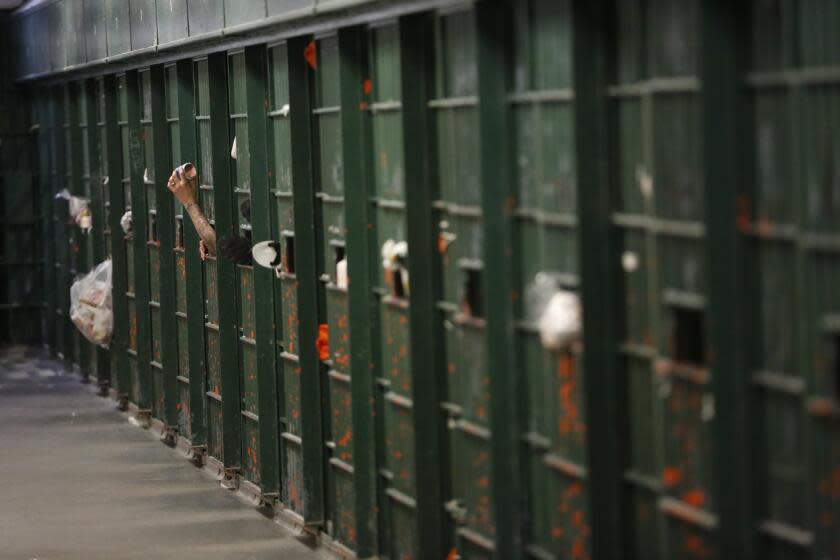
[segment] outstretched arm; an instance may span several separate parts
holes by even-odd
[[[177,173],[173,172],[166,185],[176,198],[182,203],[194,226],[201,240],[204,244],[211,255],[215,255],[216,251],[216,236],[215,231],[198,204],[197,199],[195,184],[197,177],[190,179],[178,175]]]

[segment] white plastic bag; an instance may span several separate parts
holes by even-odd
[[[55,199],[64,199],[68,201],[69,209],[69,213],[77,225],[81,228],[84,233],[88,233],[92,228],[92,217],[89,205],[89,200],[84,198],[78,197],[71,195],[68,189],[64,189],[55,195]]]
[[[525,299],[526,317],[537,327],[543,347],[553,351],[565,349],[580,339],[582,327],[581,309],[579,297],[576,293],[563,289],[559,275],[546,272],[539,272],[526,290]]]
[[[86,275],[78,278],[72,285],[70,291],[70,318],[87,340],[91,342],[107,348],[112,336],[113,328],[112,297],[112,269],[111,260],[107,259],[98,265]]]

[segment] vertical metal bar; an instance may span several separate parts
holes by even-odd
[[[45,309],[44,316],[44,335],[51,354],[55,354],[57,341],[56,330],[58,322],[55,314],[56,304],[55,283],[56,279],[55,262],[55,237],[54,225],[52,217],[54,212],[51,176],[54,158],[52,136],[53,138],[55,123],[49,89],[45,88],[40,93],[41,113],[41,131],[42,145],[45,155],[42,154],[42,162],[47,165],[41,168],[40,180],[41,192],[41,213],[43,225],[42,229],[44,284],[45,295],[44,300]]]
[[[753,543],[750,468],[750,386],[744,346],[745,339],[744,308],[741,289],[745,271],[743,266],[744,242],[737,229],[738,205],[742,197],[745,147],[748,137],[744,126],[747,102],[743,79],[750,42],[748,9],[740,3],[702,2],[701,22],[701,81],[703,88],[701,103],[703,134],[703,168],[705,184],[705,216],[708,272],[711,385],[715,400],[715,417],[713,421],[714,469],[720,520],[719,539],[720,557],[752,557]]]
[[[613,11],[608,0],[591,1],[576,0],[573,6],[575,107],[574,111],[579,227],[579,246],[584,333],[584,353],[583,357],[585,414],[587,429],[589,511],[591,527],[592,559],[621,558],[620,489],[620,468],[617,406],[618,367],[616,362],[618,302],[617,291],[619,275],[615,232],[610,224],[610,139],[611,107],[607,104],[606,89],[609,83],[613,35],[610,31]]]
[[[374,281],[372,271],[376,253],[375,229],[371,226],[375,217],[370,202],[372,187],[369,174],[370,148],[370,114],[364,110],[364,81],[367,76],[367,58],[365,29],[361,26],[339,29],[339,74],[341,98],[341,121],[344,181],[346,206],[348,278],[353,278],[348,284],[349,310],[351,391],[352,395],[353,450],[356,529],[356,555],[361,558],[373,557],[377,550],[376,484],[377,478],[375,447],[374,402],[374,357],[372,343],[372,333],[377,331],[378,314],[377,303],[370,288]]]
[[[401,17],[399,22],[402,96],[402,126],[405,150],[405,190],[406,194],[408,258],[411,275],[411,302],[409,312],[414,430],[417,482],[417,541],[427,557],[442,558],[448,553],[452,539],[443,505],[448,491],[446,487],[447,454],[444,448],[444,425],[440,405],[443,383],[442,344],[435,324],[437,295],[438,261],[434,252],[437,244],[432,203],[434,199],[431,185],[435,184],[435,169],[431,144],[435,137],[434,123],[426,106],[434,91],[433,46],[434,15],[429,12]]]
[[[301,369],[301,421],[303,436],[304,506],[304,518],[307,524],[313,526],[322,524],[324,519],[324,476],[323,426],[321,415],[321,365],[316,348],[318,333],[318,279],[315,189],[313,178],[313,168],[311,107],[312,73],[303,55],[312,36],[300,36],[288,42],[288,69],[290,88],[289,96],[295,235],[295,269],[298,281],[298,333],[300,344],[299,362]]]
[[[123,401],[130,393],[129,367],[126,356],[128,332],[127,269],[127,258],[120,220],[125,210],[125,199],[123,186],[121,180],[123,167],[120,132],[118,122],[117,79],[112,75],[106,75],[104,79],[105,97],[105,125],[106,145],[103,152],[108,162],[108,182],[110,206],[110,229],[112,233],[112,300],[114,319],[114,329],[111,345],[111,355],[117,370],[117,397]]]
[[[520,558],[523,554],[522,530],[520,454],[519,435],[522,431],[518,405],[518,378],[513,351],[515,344],[514,321],[514,278],[511,266],[515,190],[510,168],[511,138],[510,110],[507,102],[509,54],[512,50],[510,24],[513,16],[510,4],[505,1],[477,3],[478,79],[482,216],[484,226],[482,247],[485,275],[489,280],[483,289],[484,308],[494,312],[486,314],[487,361],[491,386],[490,405],[493,509],[497,531],[495,558]]]
[[[239,469],[241,464],[240,379],[238,353],[238,323],[237,319],[238,299],[235,264],[217,255],[217,285],[219,320],[220,368],[222,378],[221,387],[224,432],[223,445],[224,464],[227,469]],[[235,225],[233,200],[234,196],[231,178],[227,73],[227,53],[211,53],[208,58],[210,129],[211,133],[213,170],[213,192],[215,208],[215,225],[217,240],[226,235],[234,235],[238,233]]]
[[[74,196],[84,197],[84,189],[82,184],[83,166],[82,137],[79,125],[79,100],[84,94],[81,82],[70,82],[65,85],[67,89],[67,109],[66,121],[69,128],[69,138],[68,155],[71,161],[67,163],[70,169],[68,187]],[[76,224],[70,224],[69,228],[71,241],[70,248],[70,276],[67,281],[72,283],[75,275],[87,273],[87,263],[88,257],[86,244],[83,239],[84,234]],[[88,383],[90,374],[90,362],[91,346],[74,325],[70,323],[74,341],[78,343],[79,355],[75,357],[79,366],[83,381]],[[68,307],[68,322],[70,321]]]
[[[273,271],[255,265],[254,276],[255,318],[258,388],[259,444],[260,450],[259,463],[261,487],[264,494],[279,493],[279,443],[278,392],[275,357],[275,301]],[[269,190],[267,136],[268,110],[267,58],[265,45],[247,47],[245,52],[248,131],[248,143],[250,150],[251,206],[251,221],[253,242],[271,239],[271,198]]]
[[[100,138],[98,121],[97,90],[97,84],[96,79],[92,78],[84,81],[84,90],[87,118],[88,140],[88,151],[90,162],[91,209],[93,228],[91,234],[93,238],[93,260],[95,265],[103,262],[107,256],[105,246],[104,230],[106,226],[104,203],[102,196],[102,159],[104,155],[104,148],[100,144]],[[96,347],[97,381],[101,395],[106,396],[110,387],[110,355],[107,349],[100,347]]]
[[[129,145],[129,168],[131,192],[132,224],[132,241],[134,245],[135,297],[135,308],[137,327],[137,367],[139,382],[139,393],[137,397],[138,415],[147,418],[150,414],[152,394],[151,349],[151,322],[149,304],[150,288],[149,284],[147,238],[147,220],[148,213],[144,179],[143,129],[140,123],[141,108],[139,75],[137,69],[126,73],[127,116]]]
[[[178,360],[175,288],[175,265],[174,254],[171,248],[175,245],[174,212],[171,196],[166,186],[169,175],[169,166],[171,154],[170,137],[166,116],[165,68],[161,63],[150,68],[151,89],[151,112],[154,143],[153,150],[157,207],[157,226],[160,238],[160,246],[165,249],[160,251],[160,306],[161,328],[161,357],[165,403],[165,412],[164,417],[167,430],[177,430],[178,422],[177,404],[178,400]]]
[[[186,288],[188,355],[188,374],[190,381],[191,444],[195,447],[207,446],[207,422],[205,408],[206,392],[205,373],[206,369],[204,311],[204,295],[202,265],[199,253],[199,237],[190,219],[186,215],[183,223],[186,278]],[[177,62],[179,135],[180,150],[183,162],[196,162],[197,144],[195,125],[195,108],[193,78],[193,64],[190,59]]]
[[[60,352],[66,364],[71,365],[73,360],[72,325],[69,320],[68,294],[70,285],[69,278],[69,241],[67,237],[68,229],[66,222],[67,212],[63,209],[53,210],[58,217],[58,222],[55,226],[54,234],[61,243],[61,249],[57,251],[55,265],[57,269],[57,282],[52,288],[58,291],[57,302],[58,328],[62,331]],[[53,96],[55,123],[54,130],[54,154],[55,160],[53,182],[53,194],[59,192],[66,184],[66,149],[63,129],[65,121],[64,86],[56,84],[53,88]],[[52,207],[60,203],[53,198]]]

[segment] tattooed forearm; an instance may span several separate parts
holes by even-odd
[[[206,246],[211,255],[215,255],[216,251],[216,235],[214,229],[201,209],[196,203],[189,203],[185,208],[190,217],[199,236]]]

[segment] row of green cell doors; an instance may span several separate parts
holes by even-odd
[[[478,54],[475,10],[467,6],[178,61],[86,80],[79,90],[91,107],[82,115],[90,177],[103,255],[113,256],[115,329],[109,374],[99,372],[100,382],[207,462],[226,486],[245,488],[278,507],[288,519],[326,534],[332,546],[365,557],[414,558],[429,550],[469,557],[492,557],[496,541],[487,324],[483,200],[479,148]],[[517,10],[517,81],[509,99],[520,132],[515,141],[520,201],[515,211],[522,263],[516,265],[523,291],[544,273],[572,291],[577,286],[575,188],[573,164],[570,15],[566,5],[539,0]],[[528,417],[517,436],[527,442],[528,546],[538,557],[588,550],[585,468],[586,445],[576,351],[561,355],[541,349],[527,308],[516,318],[518,351],[523,354]],[[276,268],[270,269],[215,256],[200,258],[198,234],[165,185],[172,169],[189,160],[199,168],[198,199],[222,246],[223,237],[276,242]],[[404,104],[408,76],[417,75],[422,93],[411,90],[410,105]],[[426,263],[409,271],[407,243],[412,240],[411,263]],[[417,146],[406,132],[416,126]]]

